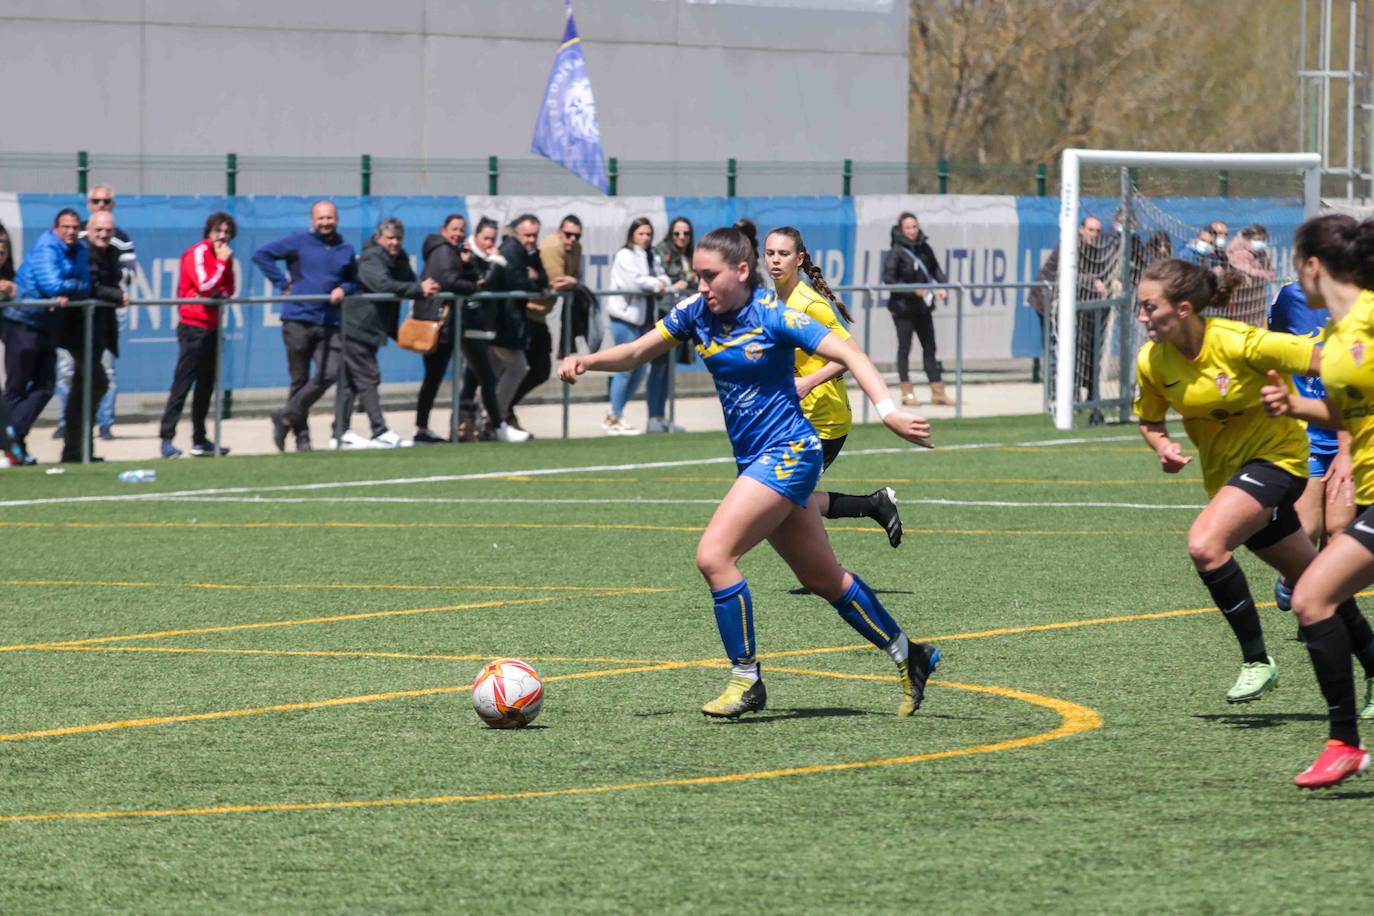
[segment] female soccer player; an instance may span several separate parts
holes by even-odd
[[[812,262],[800,232],[792,226],[771,229],[766,238],[763,251],[765,264],[779,298],[787,307],[805,313],[844,341],[851,335],[829,306],[831,302],[848,323],[853,321],[844,305],[830,289],[818,267]],[[796,354],[795,384],[803,412],[814,427],[822,445],[824,472],[840,453],[852,426],[852,415],[847,392],[842,377],[844,366],[798,350]],[[884,528],[894,549],[900,544],[903,532],[894,491],[886,486],[866,495],[852,495],[817,490],[814,495],[820,514],[827,519],[870,517]],[[799,274],[804,272],[811,284],[801,280]]]
[[[765,708],[766,696],[757,661],[750,590],[737,562],[764,538],[789,565],[802,585],[830,601],[843,619],[870,642],[886,650],[897,666],[905,696],[897,714],[908,717],[920,707],[928,677],[940,660],[933,644],[912,644],[869,587],[857,576],[838,565],[811,494],[822,470],[822,450],[813,428],[802,412],[793,379],[796,347],[844,365],[875,405],[885,424],[900,437],[928,447],[929,425],[924,419],[897,411],[877,370],[859,348],[798,311],[783,307],[774,294],[761,288],[755,248],[744,233],[734,227],[712,230],[697,245],[693,261],[700,294],[685,301],[640,338],[593,354],[568,356],[560,367],[560,378],[571,383],[587,370],[624,371],[639,366],[686,340],[693,343],[715,380],[739,473],[698,542],[696,562],[711,589],[717,626],[734,671],[724,692],[702,708],[707,716],[732,718]]]
[[[1305,531],[1319,550],[1354,519],[1354,505],[1347,434],[1309,423],[1306,430],[1309,444],[1309,481],[1295,508]],[[1270,310],[1268,325],[1270,330],[1306,337],[1319,338],[1328,321],[1329,315],[1326,309],[1314,309],[1309,306],[1299,284],[1290,282],[1280,290]],[[1324,398],[1326,393],[1320,378],[1295,376],[1293,380],[1299,395],[1309,398]],[[1291,585],[1281,577],[1275,583],[1276,604],[1283,611],[1291,611]]]
[[[1231,272],[1219,280],[1211,270],[1173,258],[1152,263],[1143,273],[1138,288],[1138,318],[1150,338],[1137,359],[1138,397],[1134,406],[1145,441],[1154,450],[1165,473],[1177,473],[1192,460],[1169,435],[1165,419],[1170,406],[1182,416],[1185,430],[1202,457],[1204,485],[1210,500],[1189,529],[1188,550],[1197,571],[1237,637],[1243,658],[1240,675],[1225,697],[1231,704],[1256,700],[1277,684],[1277,669],[1266,648],[1259,617],[1246,579],[1232,552],[1243,544],[1290,581],[1296,581],[1316,553],[1302,529],[1293,506],[1306,487],[1308,447],[1302,425],[1292,420],[1266,422],[1259,395],[1268,371],[1314,375],[1317,368],[1315,340],[1270,332],[1228,319],[1203,317],[1203,309],[1223,309],[1242,278]]]
[[[1374,580],[1374,427],[1370,400],[1374,395],[1374,221],[1357,222],[1347,215],[1331,214],[1306,221],[1295,234],[1294,257],[1300,283],[1309,307],[1328,309],[1331,317],[1321,348],[1321,378],[1326,391],[1325,399],[1293,398],[1275,376],[1263,391],[1267,409],[1286,423],[1295,417],[1330,428],[1344,428],[1350,432],[1357,507],[1357,519],[1322,551],[1296,582],[1292,601],[1329,713],[1329,741],[1314,763],[1293,780],[1302,789],[1332,786],[1369,768],[1369,755],[1359,744],[1354,683],[1349,655],[1359,657],[1366,673],[1366,702],[1359,718],[1373,718],[1374,632],[1357,608],[1353,595]]]

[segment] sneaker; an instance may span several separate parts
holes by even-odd
[[[520,422],[514,411],[510,411],[506,418],[506,423],[515,429],[524,432],[528,432]],[[533,434],[530,434],[530,438],[533,438]]]
[[[59,441],[64,439],[66,434],[66,426],[60,422],[55,428],[51,439]]]
[[[99,427],[99,439],[106,441],[112,441],[116,438],[112,431],[112,427],[108,425]]]
[[[679,425],[670,422],[665,419],[650,417],[646,424],[645,432],[650,434],[665,433],[678,433],[685,432],[685,429]]]
[[[295,432],[296,442],[296,448],[297,452],[309,452],[313,451],[310,434],[308,429],[303,428]]]
[[[289,432],[289,425],[284,417],[282,409],[274,410],[269,416],[272,427],[272,441],[279,452],[284,452],[286,448],[286,438]]]
[[[513,426],[508,422],[502,424],[495,430],[495,437],[497,441],[511,443],[521,443],[529,441],[532,437],[528,432]]]
[[[161,443],[160,453],[162,458],[175,458],[179,457],[183,454],[181,450],[175,446],[172,440],[168,439],[164,439]]]
[[[439,437],[427,428],[416,428],[412,441],[415,444],[440,444],[445,443],[449,440]]]
[[[330,450],[338,449],[347,450],[366,450],[374,448],[372,440],[365,439],[351,430],[347,430],[341,438],[330,438]]]
[[[608,435],[624,435],[629,436],[640,435],[641,431],[625,422],[620,416],[608,415],[602,425],[603,431]]]
[[[392,430],[388,429],[371,439],[371,446],[374,448],[388,448],[409,447],[414,444],[412,440],[405,440]]]
[[[1374,719],[1374,677],[1365,677],[1365,696],[1364,703],[1358,715],[1359,719],[1364,720],[1369,720]]]
[[[744,713],[762,711],[766,705],[766,690],[761,679],[752,681],[745,677],[732,675],[724,692],[716,698],[702,707],[703,714],[710,717],[721,718],[737,718]]]
[[[1300,788],[1311,789],[1334,787],[1349,777],[1363,774],[1369,766],[1369,753],[1362,747],[1356,747],[1335,739],[1327,740],[1326,747],[1313,764],[1293,779],[1294,784]]]
[[[1265,662],[1244,663],[1237,680],[1231,689],[1227,692],[1226,699],[1228,703],[1241,703],[1257,700],[1267,692],[1277,687],[1277,669],[1272,659],[1268,656]]]
[[[12,440],[12,448],[21,466],[34,466],[38,464],[36,457],[27,449],[26,442],[22,440]]]
[[[899,675],[903,690],[904,698],[898,712],[898,716],[910,716],[921,707],[927,682],[936,669],[941,657],[939,650],[929,643],[911,643],[907,660],[898,664]]]
[[[891,547],[896,548],[900,545],[903,533],[903,527],[897,507],[895,492],[892,488],[882,488],[868,496],[874,505],[874,520],[883,526],[888,536]]]
[[[211,457],[228,455],[230,451],[229,447],[222,446],[217,450],[212,442],[200,442],[198,443],[193,443],[190,454],[195,457]],[[176,454],[181,454],[178,450]]]
[[[1292,588],[1288,585],[1283,577],[1276,578],[1274,589],[1274,594],[1276,606],[1280,611],[1287,612],[1292,612],[1291,602],[1293,593]]]

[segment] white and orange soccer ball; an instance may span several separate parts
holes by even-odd
[[[472,702],[477,715],[490,727],[503,729],[522,728],[530,724],[538,714],[544,698],[543,684],[537,672],[526,662],[512,658],[501,658],[486,663],[477,676],[472,686]]]

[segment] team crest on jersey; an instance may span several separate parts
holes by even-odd
[[[784,319],[785,323],[789,328],[794,329],[802,328],[811,324],[811,319],[806,315],[798,311],[789,309],[784,314]]]
[[[764,350],[763,346],[759,343],[755,342],[751,342],[744,347],[744,354],[749,361],[757,361],[762,358]]]
[[[1351,344],[1349,348],[1350,353],[1357,367],[1361,367],[1364,350],[1363,342],[1358,341]]]
[[[1215,381],[1221,395],[1225,397],[1231,381],[1230,376],[1223,372],[1216,375]]]

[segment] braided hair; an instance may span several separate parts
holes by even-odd
[[[799,230],[790,226],[782,226],[771,230],[768,235],[781,235],[791,240],[795,245],[801,257],[800,269],[805,275],[810,285],[834,304],[846,322],[852,323],[853,319],[845,305],[831,289],[818,266],[812,260]]]

